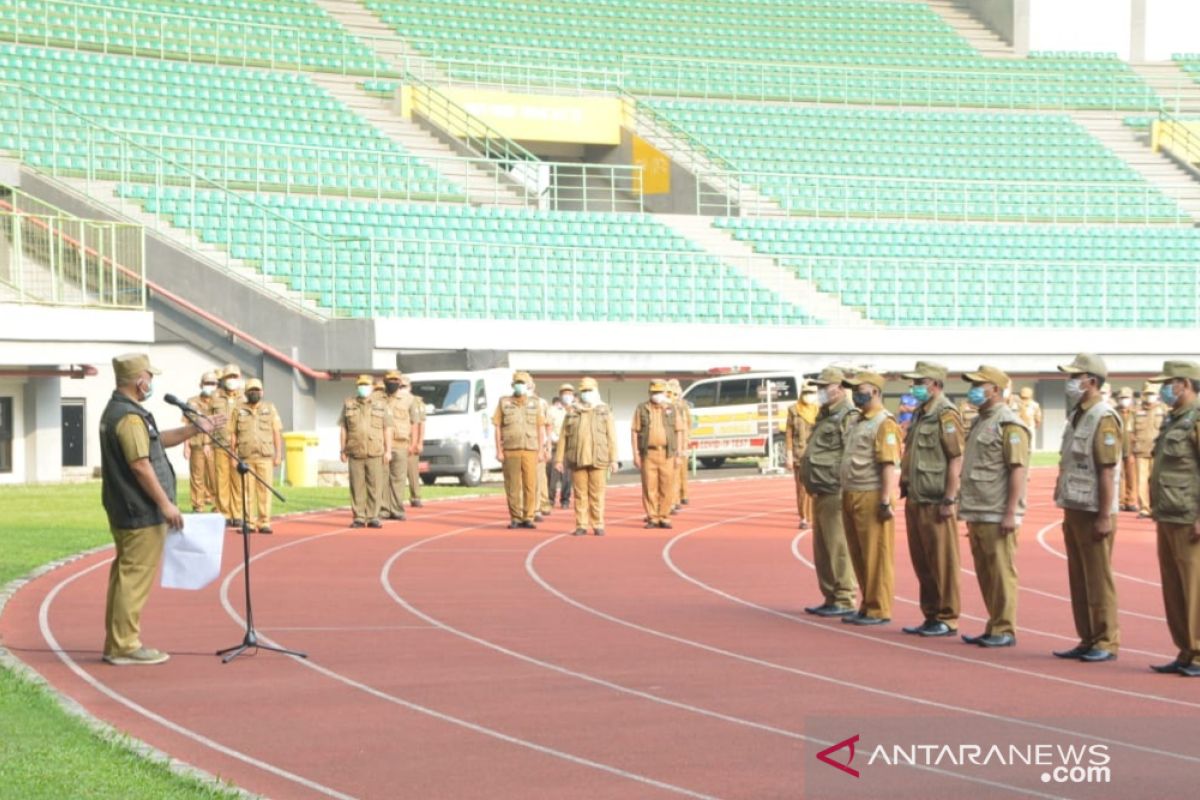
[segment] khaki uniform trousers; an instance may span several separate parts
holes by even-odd
[[[537,495],[538,501],[537,506],[537,510],[545,514],[551,513],[554,507],[549,498],[549,476],[544,468],[537,469]]]
[[[794,475],[798,513],[801,521],[809,521],[813,520],[813,498],[806,489],[802,480],[800,468],[798,466],[794,468]]]
[[[420,500],[420,488],[422,485],[419,469],[420,459],[420,454],[409,454],[405,450],[397,453],[397,457],[407,466],[407,478],[409,495],[412,500]]]
[[[1067,555],[1069,584],[1074,622],[1081,645],[1118,653],[1120,640],[1116,590],[1111,567],[1112,552],[1117,525],[1117,515],[1112,515],[1113,530],[1103,541],[1097,542],[1093,540],[1093,529],[1097,514],[1086,511],[1065,509],[1063,525],[1064,543]]]
[[[392,461],[388,463],[385,472],[385,487],[381,494],[381,511],[390,512],[394,517],[404,514],[405,491],[410,472],[410,459],[407,451],[410,445],[409,440],[393,441],[392,450],[393,456]]]
[[[676,475],[673,483],[672,504],[673,508],[680,505],[682,500],[688,500],[688,480],[689,458],[685,457],[676,466]]]
[[[1165,612],[1168,626],[1173,642],[1178,649],[1178,662],[1186,664],[1195,663],[1200,657],[1200,543],[1190,542],[1193,525],[1157,522],[1157,547]]]
[[[1119,504],[1122,510],[1126,508],[1135,508],[1139,506],[1138,499],[1136,457],[1130,455],[1123,458],[1121,477],[1120,497]]]
[[[117,551],[110,568],[106,603],[104,655],[114,656],[128,655],[143,646],[140,637],[140,617],[157,573],[168,525],[163,524],[133,529],[110,529]]]
[[[907,502],[905,508],[906,531],[912,565],[919,582],[919,602],[925,621],[942,621],[955,630],[960,612],[958,529],[956,516],[952,513],[946,520],[940,517],[940,504]]]
[[[641,458],[642,465],[641,470],[644,510],[651,523],[668,522],[672,507],[676,466],[672,458],[668,456],[665,448],[659,449],[649,448]]]
[[[360,458],[351,456],[348,460],[351,501],[354,521],[368,522],[379,518],[386,472],[382,456]]]
[[[218,509],[226,519],[241,519],[243,515],[243,501],[241,491],[241,477],[237,471],[235,462],[223,451],[213,452],[215,464],[215,477],[217,504]]]
[[[894,518],[881,521],[879,517],[880,490],[866,491],[846,491],[842,492],[843,508],[843,522],[849,554],[863,595],[858,609],[862,615],[874,618],[890,619],[894,587]]]
[[[574,467],[571,474],[575,511],[576,528],[604,529],[605,494],[609,470],[607,466]]]
[[[1152,513],[1149,488],[1149,481],[1153,463],[1153,459],[1149,457],[1136,456],[1137,482],[1137,505],[1140,513],[1147,515]]]
[[[215,468],[216,456],[211,450],[206,454],[204,446],[195,446],[190,448],[189,467],[189,476],[190,494],[193,511],[198,513],[203,511],[205,507],[212,508],[216,506],[215,487],[216,483]]]
[[[842,494],[835,494],[810,496],[813,504],[813,559],[819,586],[825,604],[843,607],[854,607],[858,587],[845,535]]]
[[[270,457],[244,459],[252,472],[266,482],[266,487],[247,475],[247,505],[245,511],[247,524],[257,527],[261,527],[270,524],[272,496],[267,486],[272,486],[274,482],[274,465]]]
[[[1001,536],[999,523],[989,522],[968,522],[968,534],[976,573],[983,600],[990,616],[983,635],[1015,634],[1018,591],[1018,577],[1014,558],[1018,543],[1019,529],[1006,536]]]
[[[510,519],[519,522],[532,522],[538,509],[538,492],[537,474],[544,471],[539,469],[537,450],[504,450],[503,472],[505,491]]]

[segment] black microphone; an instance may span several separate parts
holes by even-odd
[[[182,401],[172,394],[169,393],[164,395],[163,400],[167,403],[175,406],[186,412],[199,415],[199,411],[183,401]]]

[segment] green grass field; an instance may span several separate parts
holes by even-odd
[[[125,743],[99,735],[81,721],[64,711],[47,690],[8,670],[0,668],[0,797],[27,800],[60,800],[64,798],[147,798],[231,798],[232,793],[171,772],[165,765],[141,757]],[[46,563],[111,542],[100,498],[99,482],[85,484],[0,487],[0,507],[5,513],[0,529],[0,586]],[[349,505],[346,488],[286,488],[288,504],[276,507],[276,514]],[[472,489],[439,485],[424,488],[423,496],[429,498],[500,491],[495,485]],[[185,484],[180,494],[180,507],[187,511],[190,507]]]

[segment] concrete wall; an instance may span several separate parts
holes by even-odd
[[[1018,5],[1026,7],[1028,0],[960,0],[960,4],[965,6],[975,16],[1009,44],[1015,46],[1017,29],[1017,12],[1022,11],[1022,27],[1027,24],[1027,8],[1017,9]],[[1027,29],[1021,32],[1027,35]]]

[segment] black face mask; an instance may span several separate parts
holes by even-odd
[[[396,393],[400,389],[400,384],[396,382],[385,382],[385,387],[387,394],[392,395]]]
[[[852,397],[853,404],[858,408],[862,409],[869,405],[873,396],[866,392],[853,392]]]
[[[247,393],[247,402],[250,404],[257,404],[261,400],[262,394],[258,391]]]

